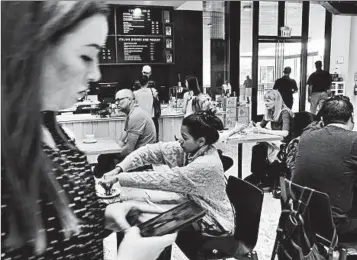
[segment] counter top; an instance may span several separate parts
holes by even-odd
[[[81,122],[96,121],[100,122],[101,121],[110,121],[121,120],[125,120],[126,116],[117,116],[105,117],[103,118],[98,115],[86,114],[63,114],[57,116],[57,119],[59,123],[73,122]],[[184,114],[180,111],[165,109],[163,109],[161,114],[161,118],[183,118]],[[218,115],[222,114],[225,112],[221,111],[216,114]]]
[[[56,116],[59,123],[74,122],[78,122],[99,121],[109,121],[122,120],[124,121],[126,117],[122,116],[120,116],[100,117],[99,115],[83,114],[64,114]],[[176,117],[183,117],[184,115],[183,113],[173,112],[170,113],[166,111],[162,111],[161,118]]]

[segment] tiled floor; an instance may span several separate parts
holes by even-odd
[[[275,232],[278,220],[280,213],[280,205],[278,200],[274,199],[270,193],[266,193],[264,196],[262,215],[260,225],[258,240],[257,244],[255,248],[258,254],[259,260],[266,260],[270,259],[271,254],[275,237]],[[235,163],[233,167],[227,171],[227,175],[232,175],[237,176],[237,146],[228,144],[220,147],[225,155],[230,156],[235,159]],[[115,260],[115,251],[116,239],[114,234],[104,240],[105,254],[105,260]],[[243,178],[249,175],[250,169],[251,149],[254,144],[243,144]],[[178,247],[174,246],[173,249],[172,260],[188,260]]]

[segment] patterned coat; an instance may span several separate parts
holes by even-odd
[[[202,231],[209,233],[225,233],[234,231],[234,217],[233,210],[225,190],[226,186],[223,167],[216,149],[212,146],[203,146],[197,153],[191,157],[185,153],[178,142],[162,142],[154,144],[149,144],[140,148],[128,155],[124,161],[118,165],[125,171],[119,175],[119,181],[121,186],[175,192],[195,201],[208,211],[201,224]],[[137,172],[125,172],[150,164],[163,164],[168,165],[170,169],[164,172],[155,171]]]

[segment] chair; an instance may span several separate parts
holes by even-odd
[[[263,192],[253,185],[243,180],[230,176],[228,180],[228,184],[226,190],[229,198],[235,210],[236,225],[234,235],[226,237],[209,237],[200,249],[200,254],[203,259],[224,259],[228,258],[243,259],[249,259],[258,260],[257,252],[253,251],[257,241],[263,200]]]
[[[318,120],[318,116],[309,112],[305,111],[301,111],[303,112],[298,112],[294,113],[294,117],[292,123],[292,128],[290,132],[291,137],[292,139],[300,136],[303,132],[304,128],[305,128],[314,121],[316,121]]]
[[[352,247],[357,247],[357,242],[356,245],[344,243],[338,244],[338,239],[335,226],[333,221],[331,207],[328,194],[313,190],[312,196],[307,208],[307,213],[305,221],[305,226],[307,226],[310,231],[309,238],[328,248],[328,259],[332,259],[333,255],[333,251],[338,250],[340,255],[338,260],[346,260],[348,256],[353,253]],[[283,209],[290,199],[294,203],[298,203],[298,199],[303,191],[304,187],[291,182],[285,178],[281,178],[280,180],[282,204],[283,204]],[[280,231],[284,232],[284,230],[278,230],[282,228],[279,222],[276,239],[272,255],[271,260],[275,259],[278,249],[279,244],[278,237]],[[280,218],[283,219],[284,209]]]

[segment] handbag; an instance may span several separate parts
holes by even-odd
[[[161,109],[160,102],[158,98],[154,97],[153,92],[151,87],[150,89],[152,94],[153,100],[154,116],[155,118],[159,118],[161,115]]]

